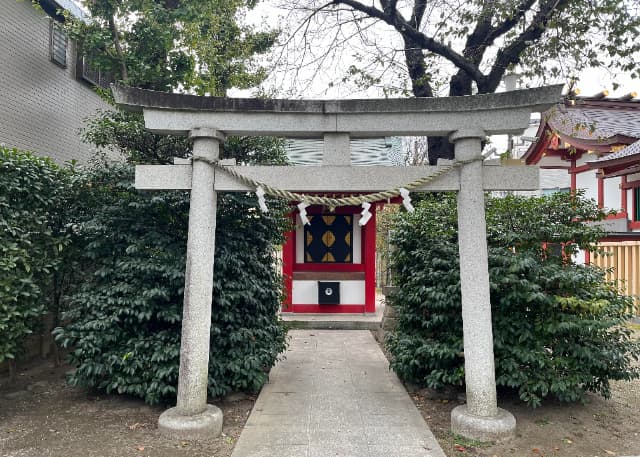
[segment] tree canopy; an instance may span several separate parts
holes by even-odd
[[[81,52],[88,56],[95,68],[113,73],[115,79],[132,86],[157,90],[191,90],[200,95],[224,96],[230,87],[246,88],[255,86],[265,78],[265,70],[255,63],[255,56],[265,52],[273,45],[276,35],[274,31],[256,31],[250,27],[240,25],[239,21],[248,9],[255,6],[256,0],[202,0],[198,1],[180,0],[86,0],[83,5],[90,11],[91,21],[70,20],[67,29],[80,45]]]
[[[188,191],[140,192],[134,188],[132,163],[169,163],[172,158],[191,155],[191,144],[186,137],[157,135],[146,130],[142,114],[115,110],[105,110],[87,124],[83,132],[86,142],[121,152],[128,164],[99,164],[93,169],[85,171],[81,179],[76,224],[82,280],[66,298],[68,305],[61,327],[55,329],[56,341],[65,348],[74,348],[68,358],[77,368],[70,383],[142,397],[148,402],[173,401],[178,379],[189,201]],[[85,2],[93,18],[90,23],[68,20],[67,27],[97,70],[113,72],[116,80],[129,85],[161,91],[185,90],[202,95],[224,96],[230,87],[250,87],[263,80],[264,72],[252,59],[269,48],[275,35],[238,25],[239,16],[255,2],[234,0],[94,0]],[[270,200],[268,214],[256,211],[256,197],[242,193],[218,195],[208,393],[217,397],[233,390],[258,391],[286,343],[286,331],[277,314],[281,302],[282,278],[273,260],[273,249],[282,243],[287,224],[287,204]],[[224,156],[236,158],[241,163],[282,164],[286,162],[282,140],[270,138],[227,138],[223,145]]]
[[[369,1],[349,0],[296,0],[287,4],[290,16],[287,22],[296,24],[283,44],[281,66],[294,65],[298,74],[317,79],[319,73],[324,70],[329,85],[351,81],[364,88],[377,86],[386,94],[424,97],[469,95],[495,92],[505,75],[514,72],[529,82],[569,81],[587,67],[607,67],[613,72],[624,72],[638,78],[640,71],[637,64],[640,48],[640,3],[630,0],[384,0]],[[451,148],[439,145],[440,153],[430,159],[451,154]]]

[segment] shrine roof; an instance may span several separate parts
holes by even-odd
[[[539,163],[547,150],[555,148],[551,144],[554,137],[574,149],[585,151],[590,150],[602,153],[609,153],[614,145],[630,144],[640,139],[640,99],[636,99],[636,94],[632,93],[624,97],[613,99],[600,96],[567,98],[542,114],[540,126],[536,135],[538,140],[532,144],[522,157],[528,164]]]
[[[615,160],[624,159],[632,157],[640,159],[640,141],[636,141],[636,142],[617,151],[587,162],[588,163],[598,164],[598,166],[602,166],[602,164]]]
[[[589,168],[600,171],[602,177],[607,177],[622,176],[637,173],[640,169],[640,140],[615,152],[606,155],[594,160],[586,162]]]
[[[612,107],[601,108],[593,106],[583,106],[577,103],[573,106],[562,104],[557,106],[543,115],[543,119],[547,116],[546,123],[556,132],[571,138],[592,140],[596,141],[610,138],[619,135],[635,138],[640,138],[640,104],[633,103],[630,107],[610,108]]]

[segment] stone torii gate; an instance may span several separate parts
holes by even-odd
[[[246,181],[263,183],[274,188],[298,192],[373,192],[398,188],[428,175],[437,175],[434,179],[412,191],[457,191],[460,269],[467,404],[456,407],[452,412],[452,431],[473,439],[492,440],[510,437],[515,433],[515,418],[508,412],[497,407],[484,202],[484,191],[538,189],[538,169],[531,167],[509,167],[482,165],[482,140],[492,134],[519,134],[528,126],[531,112],[544,111],[560,100],[562,85],[495,94],[442,98],[343,100],[338,101],[238,99],[173,94],[122,87],[113,87],[116,103],[126,109],[143,112],[147,130],[162,134],[187,135],[193,140],[193,160],[170,165],[136,166],[136,189],[191,189],[180,364],[177,404],[159,417],[159,430],[170,436],[183,439],[204,439],[221,434],[222,414],[217,407],[207,404],[207,391],[217,192],[256,192]],[[396,167],[374,166],[352,167],[350,163],[349,138],[396,136],[432,136],[447,136],[455,146],[455,160],[450,173],[443,173],[443,166]],[[325,138],[322,166],[237,166],[219,159],[220,144],[230,135]]]

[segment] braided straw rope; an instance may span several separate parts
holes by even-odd
[[[218,162],[201,156],[193,156],[192,161],[203,161],[232,176],[250,187],[263,189],[265,193],[271,196],[283,198],[292,201],[299,201],[314,205],[322,205],[332,209],[343,206],[358,205],[389,199],[400,195],[400,188],[411,190],[420,187],[432,181],[457,167],[476,161],[482,160],[482,157],[456,162],[441,167],[434,173],[428,175],[396,188],[375,193],[338,198],[333,198],[292,192],[276,188],[264,183],[255,180],[240,173],[235,169],[224,166],[220,166]]]

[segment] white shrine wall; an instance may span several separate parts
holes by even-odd
[[[620,190],[621,178],[619,177],[613,177],[604,179],[604,207],[607,209],[611,209],[619,211],[621,210],[621,188]]]
[[[585,198],[592,199],[597,202],[598,198],[597,187],[597,181],[594,171],[589,171],[585,172],[576,174],[576,188],[585,190]]]
[[[292,280],[292,304],[297,305],[316,304],[318,300],[318,280]],[[336,282],[340,282],[340,304],[351,305],[365,305],[365,280],[341,280]]]

